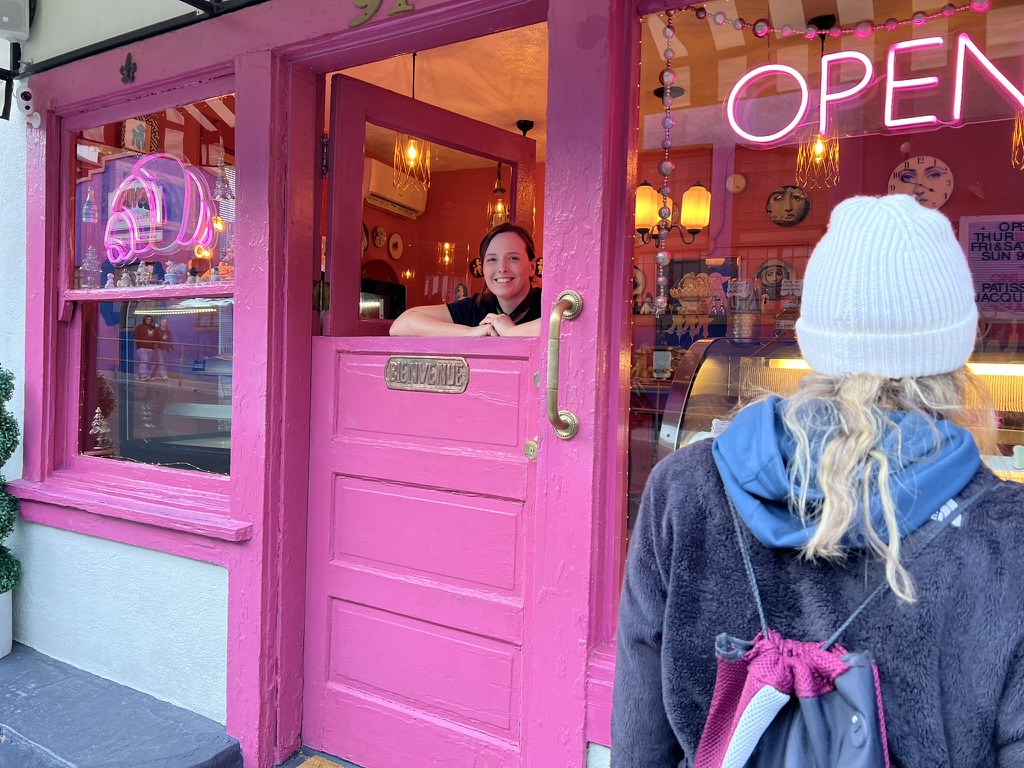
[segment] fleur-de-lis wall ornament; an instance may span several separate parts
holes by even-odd
[[[121,81],[124,84],[129,84],[134,82],[137,69],[137,65],[133,60],[130,51],[126,56],[125,64],[120,67]]]

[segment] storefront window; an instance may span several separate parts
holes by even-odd
[[[669,189],[676,224],[688,189],[699,181],[711,195],[710,221],[698,228],[684,224],[670,231],[663,259],[650,235],[658,220],[640,191],[633,265],[633,311],[628,514],[631,525],[651,466],[675,448],[711,435],[743,399],[769,389],[785,394],[804,371],[792,329],[800,310],[802,279],[811,250],[824,233],[831,210],[849,196],[905,193],[946,215],[958,234],[973,274],[981,319],[973,364],[992,389],[1001,421],[999,455],[986,458],[999,471],[1014,474],[1013,453],[1024,454],[1020,334],[1024,318],[1024,157],[1021,34],[1024,3],[949,5],[944,10],[851,24],[830,16],[816,20],[819,36],[805,18],[771,17],[766,6],[743,1],[715,13],[698,6],[675,12],[669,124]],[[666,13],[643,19],[638,182],[649,181],[660,208],[667,108],[655,90],[663,83]]]
[[[69,296],[79,303],[81,336],[79,451],[86,455],[227,474],[230,460],[234,252],[234,96],[226,95],[73,133],[75,183],[70,199]]]

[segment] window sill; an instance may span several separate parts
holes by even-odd
[[[8,490],[18,498],[62,507],[79,509],[97,515],[196,535],[229,542],[248,541],[252,535],[252,523],[230,519],[228,495],[187,489],[181,490],[144,482],[130,489],[124,486],[97,482],[95,478],[59,470],[40,482],[21,479],[7,484]]]

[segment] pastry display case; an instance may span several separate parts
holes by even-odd
[[[776,338],[763,342],[726,338],[702,339],[685,350],[670,350],[660,379],[634,380],[631,414],[634,431],[631,445],[630,512],[634,513],[642,487],[651,466],[673,451],[692,442],[713,436],[724,425],[738,405],[764,394],[789,395],[809,369],[794,339]],[[985,462],[1002,477],[1024,482],[1024,356],[1012,351],[977,351],[968,363],[969,368],[984,383],[992,398],[997,417],[996,449],[984,457]]]

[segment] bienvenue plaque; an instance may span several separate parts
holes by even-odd
[[[388,390],[421,391],[448,394],[460,394],[466,391],[469,377],[469,367],[465,359],[460,357],[417,356],[389,356],[385,366],[385,380]]]

